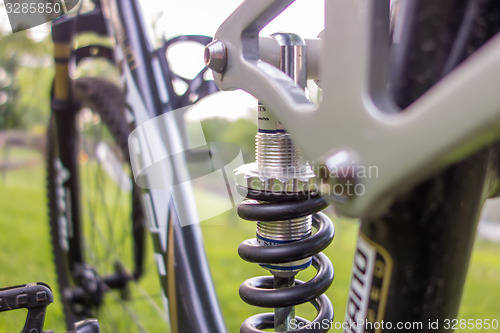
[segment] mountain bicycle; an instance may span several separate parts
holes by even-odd
[[[68,326],[99,311],[102,324],[108,319],[116,325],[113,331],[133,329],[121,326],[120,308],[135,321],[134,303],[143,301],[160,317],[153,328],[138,326],[141,331],[160,331],[162,304],[168,307],[171,332],[226,332],[211,280],[194,207],[194,197],[182,173],[199,154],[186,143],[182,118],[171,116],[175,110],[194,103],[218,89],[202,72],[192,81],[172,73],[164,54],[169,46],[186,39],[206,45],[205,60],[220,90],[244,89],[259,99],[259,131],[257,135],[257,163],[237,169],[236,192],[248,199],[239,205],[240,217],[257,222],[257,239],[242,242],[239,256],[273,273],[269,276],[246,280],[239,290],[243,300],[252,305],[275,309],[273,314],[258,314],[242,323],[241,332],[281,331],[327,332],[333,316],[332,304],[324,294],[333,280],[333,266],[322,252],[335,236],[332,223],[321,211],[331,201],[339,213],[363,219],[354,260],[344,331],[349,332],[380,332],[386,330],[375,323],[421,322],[420,332],[435,331],[427,322],[456,318],[481,205],[497,193],[498,96],[494,83],[497,78],[499,7],[494,1],[452,1],[408,0],[403,2],[375,1],[327,0],[325,30],[319,39],[304,40],[293,34],[277,33],[271,38],[259,38],[259,31],[291,4],[291,0],[245,1],[221,26],[214,38],[187,35],[167,41],[155,51],[149,42],[137,0],[110,1],[101,0],[91,12],[54,21],[52,34],[55,45],[56,74],[52,94],[52,115],[48,139],[48,180],[51,232],[59,285]],[[98,77],[72,80],[71,67],[87,58],[105,58],[120,68],[125,86],[121,89]],[[147,279],[144,259],[146,228],[151,232],[162,293]],[[95,44],[73,49],[74,36],[87,31],[114,38],[115,48]],[[311,322],[294,315],[294,306],[310,301],[319,313]],[[316,105],[308,101],[306,80],[316,80],[322,89],[322,100]],[[316,275],[306,283],[295,279],[296,273],[311,266],[317,269]],[[174,178],[171,189],[155,188],[155,177]],[[154,143],[166,152],[157,166],[150,150]],[[147,126],[151,118],[159,116],[158,141]],[[171,81],[182,79],[188,86],[186,93],[177,94]],[[204,160],[215,154],[210,146],[201,152]],[[453,327],[440,326],[438,332],[452,331]],[[151,174],[137,175],[151,166]],[[370,166],[378,171],[370,178]],[[137,147],[126,147],[129,139]],[[137,288],[144,281],[149,288]]]

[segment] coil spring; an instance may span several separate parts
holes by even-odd
[[[331,242],[334,236],[334,228],[330,219],[325,214],[318,212],[329,205],[320,197],[294,196],[265,193],[265,192],[245,189],[246,197],[253,201],[243,201],[238,208],[238,215],[245,220],[256,221],[275,221],[299,218],[312,214],[312,224],[317,231],[312,236],[293,242],[270,246],[261,246],[256,239],[250,239],[241,243],[238,249],[240,257],[249,262],[261,264],[281,264],[312,257],[312,265],[317,271],[316,275],[310,280],[306,282],[296,280],[295,285],[289,288],[281,289],[273,289],[273,276],[266,276],[256,277],[246,280],[240,287],[239,292],[241,299],[252,306],[271,308],[279,308],[293,306],[309,302],[316,308],[317,314],[313,321],[307,326],[308,321],[300,317],[296,318],[301,328],[292,332],[327,332],[328,328],[323,328],[324,320],[333,320],[333,308],[330,301],[324,293],[332,283],[334,275],[333,266],[327,257],[321,253]],[[258,333],[265,329],[274,329],[274,313],[264,313],[250,317],[243,322],[240,329],[240,333]]]

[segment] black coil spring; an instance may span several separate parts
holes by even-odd
[[[243,201],[238,208],[238,213],[241,218],[253,221],[275,221],[299,218],[312,214],[313,220],[313,226],[317,231],[310,237],[294,242],[270,246],[259,245],[256,239],[250,239],[241,243],[238,250],[240,257],[249,262],[261,264],[279,264],[307,258],[312,256],[312,265],[317,271],[316,275],[306,283],[297,279],[293,287],[282,289],[273,289],[273,276],[256,277],[246,280],[240,287],[239,292],[241,299],[252,306],[271,308],[279,308],[293,306],[309,302],[317,309],[317,315],[309,325],[307,320],[297,317],[297,326],[302,327],[292,332],[327,332],[329,328],[324,328],[324,322],[333,320],[333,308],[330,301],[324,293],[332,283],[334,275],[333,266],[327,257],[321,253],[331,242],[334,236],[334,228],[330,219],[325,214],[318,212],[329,205],[320,196],[295,196],[275,194],[245,189],[247,198],[262,201],[257,203],[253,201]],[[243,322],[240,329],[240,333],[258,333],[265,329],[274,329],[274,313],[264,313],[250,317]]]

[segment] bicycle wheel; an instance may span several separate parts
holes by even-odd
[[[166,319],[162,304],[162,294],[155,271],[154,263],[144,260],[145,232],[144,220],[140,201],[140,192],[134,184],[130,166],[127,144],[130,127],[126,120],[126,106],[119,88],[104,80],[96,78],[81,78],[73,82],[72,92],[75,106],[65,113],[53,114],[48,132],[47,149],[48,190],[51,236],[57,276],[67,327],[72,330],[73,322],[92,316],[98,318],[102,332],[140,332],[157,331],[167,327]],[[153,273],[146,276],[143,272]]]

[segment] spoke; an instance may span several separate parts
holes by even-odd
[[[124,182],[128,180],[131,174],[127,161],[104,122],[95,122],[95,117],[88,118],[86,114],[81,120],[79,131],[79,148],[81,153],[87,153],[88,160],[79,159],[81,202],[81,231],[82,245],[84,249],[83,255],[85,262],[95,269],[101,277],[114,272],[114,265],[116,261],[122,263],[127,271],[133,270],[134,266],[133,238],[134,226],[132,217],[134,189],[125,191]],[[165,325],[168,321],[168,315],[161,305],[163,294],[155,288],[154,293],[137,282],[131,280],[128,286],[131,290],[131,298],[127,300],[122,299],[118,291],[114,290],[106,292],[103,305],[98,308],[98,319],[102,324],[103,332],[106,327],[111,331],[130,331],[147,332],[148,322],[142,322],[142,313],[146,311],[158,317]],[[108,156],[98,156],[96,149],[100,143],[105,144],[109,154],[113,154],[111,158],[113,165],[106,165],[107,160],[102,160]],[[115,177],[110,172],[122,174]],[[135,323],[127,327],[130,320]]]
[[[144,287],[137,283],[136,282],[136,286],[139,291],[139,292],[143,294],[142,299],[147,299],[148,301],[158,314],[160,316],[166,321],[170,320],[169,319],[164,309],[161,308],[154,300],[155,297],[164,297],[162,293],[161,293],[157,295],[149,295]]]
[[[127,303],[120,300],[118,300],[118,302],[121,306],[124,311],[128,313],[130,317],[134,319],[133,321],[137,326],[141,332],[147,332],[146,328],[143,325],[135,313],[136,312],[131,311]],[[114,296],[113,294],[114,298],[118,298],[115,294]]]
[[[94,215],[95,209],[95,198],[92,198],[92,191],[88,191],[86,186],[82,186],[81,200],[83,201],[84,199],[87,207],[87,214],[82,212],[81,227],[81,235],[84,239],[84,242],[87,243],[86,249],[95,248],[96,242],[95,228],[91,228],[90,233],[91,231],[91,244],[88,244],[87,237],[84,237],[86,232],[89,232],[85,227],[87,223],[86,219],[89,219],[89,222],[93,225],[95,225],[95,219]],[[84,129],[83,128],[80,140],[83,146],[82,148],[84,153],[88,156],[91,151],[89,141],[89,135],[85,135]],[[82,179],[86,182],[91,179],[90,168],[90,156],[86,163],[86,166],[82,165],[79,169],[84,169],[86,172],[81,172],[81,176],[85,178]],[[92,261],[96,260],[95,252],[91,252],[93,256]],[[82,203],[82,208],[84,206]]]

